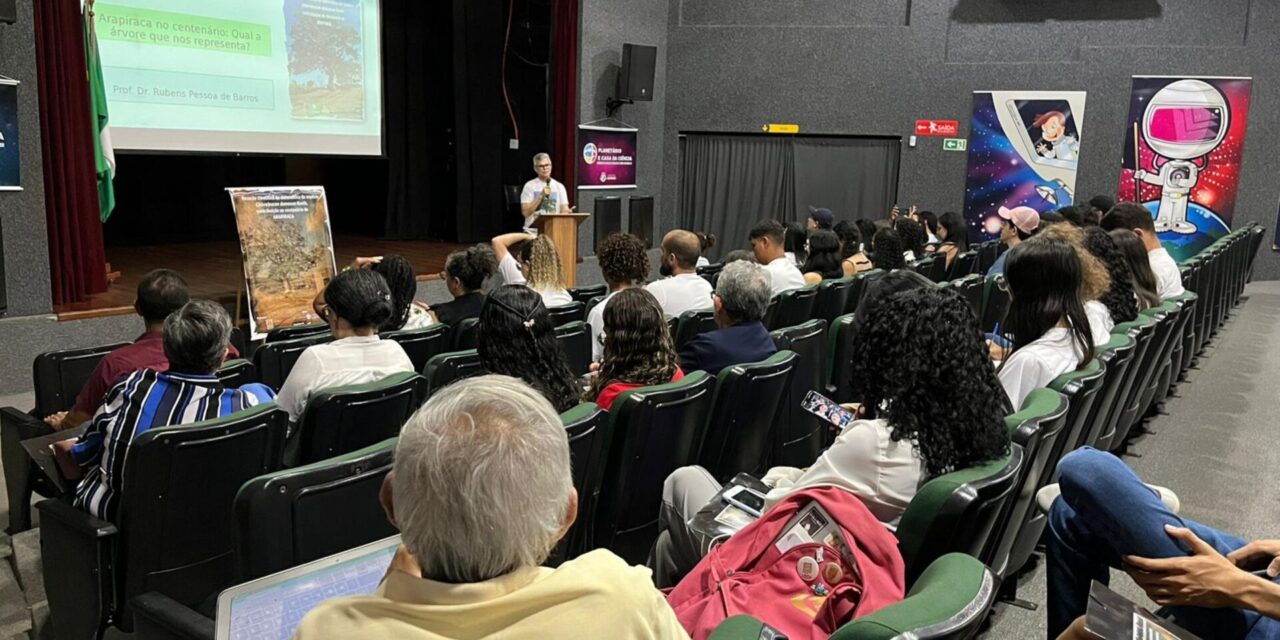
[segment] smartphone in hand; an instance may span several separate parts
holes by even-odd
[[[815,391],[810,390],[801,402],[802,408],[825,420],[837,428],[842,429],[858,418],[852,413],[830,399]]]

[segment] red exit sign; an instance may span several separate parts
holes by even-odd
[[[954,137],[958,136],[959,130],[958,121],[952,120],[916,120],[915,135],[920,136],[933,136]]]

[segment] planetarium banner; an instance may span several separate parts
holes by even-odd
[[[637,128],[606,127],[595,125],[579,125],[579,135],[580,153],[578,158],[577,185],[579,189],[616,189],[636,187],[636,162]]]
[[[1251,78],[1135,76],[1133,80],[1124,155],[1117,194],[1120,201],[1139,201],[1151,211],[1162,242],[1176,261],[1189,258],[1231,230],[1251,96]]]
[[[972,239],[998,237],[1002,224],[997,211],[1002,207],[1028,206],[1042,212],[1073,204],[1078,161],[1081,148],[1086,92],[1011,91],[982,91],[974,93],[972,122],[969,135],[965,203],[965,215]]]

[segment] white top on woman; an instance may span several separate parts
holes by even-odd
[[[1033,390],[1047,386],[1057,376],[1077,368],[1082,356],[1067,328],[1054,327],[1048,330],[1040,338],[1013,352],[998,370],[998,377],[1015,410],[1020,409],[1026,397]]]
[[[377,381],[396,373],[415,371],[414,366],[399,343],[392,340],[381,340],[377,335],[367,336],[353,336],[309,347],[301,354],[278,393],[275,402],[290,415],[290,422],[298,422],[311,395],[325,388]]]
[[[1110,340],[1110,333],[1115,323],[1108,308],[1101,302],[1097,300],[1090,300],[1083,305],[1085,309],[1095,346],[1099,346]]]
[[[499,263],[499,270],[505,284],[526,285],[527,281],[522,272],[519,265],[508,252],[502,258]],[[567,305],[574,301],[566,289],[558,289],[550,288],[536,291],[542,298],[544,305],[549,308]]]

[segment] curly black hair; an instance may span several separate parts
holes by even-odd
[[[886,228],[878,231],[872,239],[872,247],[873,251],[872,260],[875,267],[885,271],[905,268],[906,266],[902,241],[898,233],[892,229]]]
[[[380,331],[392,331],[401,329],[408,320],[413,302],[417,292],[417,284],[413,265],[401,255],[388,254],[370,268],[374,271],[382,275],[390,288],[394,307],[391,317],[380,327]]]
[[[445,275],[456,278],[467,291],[477,291],[481,289],[485,280],[497,271],[497,260],[493,251],[488,245],[478,244],[464,250],[451,253],[446,259]]]
[[[839,239],[834,231],[820,229],[810,230],[808,237],[808,250],[805,262],[800,269],[802,273],[817,273],[824,279],[834,279],[843,277],[842,257],[840,253],[840,246]]]
[[[857,254],[861,251],[862,238],[862,234],[856,223],[843,220],[836,223],[833,228],[834,233],[836,234],[840,243],[840,256],[842,260],[850,258]]]
[[[644,243],[634,235],[615,232],[606,237],[596,249],[597,259],[605,280],[612,284],[632,284],[642,282],[648,277],[650,270],[650,263]]]
[[[609,299],[604,311],[604,351],[600,369],[583,396],[584,401],[594,401],[605,387],[612,383],[619,382],[648,386],[670,382],[677,368],[677,357],[661,306],[653,295],[643,288],[635,287],[620,291]]]
[[[1138,312],[1131,270],[1127,259],[1117,246],[1109,234],[1096,226],[1085,226],[1084,231],[1083,246],[1105,266],[1110,275],[1110,288],[1099,300],[1107,307],[1114,322],[1118,324],[1136,319]]]
[[[549,315],[540,295],[528,287],[521,285],[504,285],[493,290],[486,298],[480,311],[477,339],[477,349],[482,366],[487,373],[506,375],[521,379],[540,392],[561,413],[578,404],[579,394],[575,378],[568,365],[563,350],[557,341]]]
[[[860,393],[871,416],[886,419],[894,441],[911,441],[929,477],[982,464],[1007,454],[1010,440],[1003,419],[1007,412],[1007,398],[993,368],[985,338],[970,307],[960,295],[949,289],[924,287],[893,294],[872,309],[865,321],[859,324],[852,342],[852,387]]]
[[[376,328],[383,326],[392,315],[394,308],[390,288],[382,275],[371,270],[362,269],[341,272],[325,286],[324,297],[328,309],[339,318],[346,319],[355,329]]]
[[[894,223],[894,227],[901,239],[905,251],[912,251],[917,259],[923,258],[925,254],[925,246],[927,237],[922,226],[917,222],[906,217],[898,217]]]

